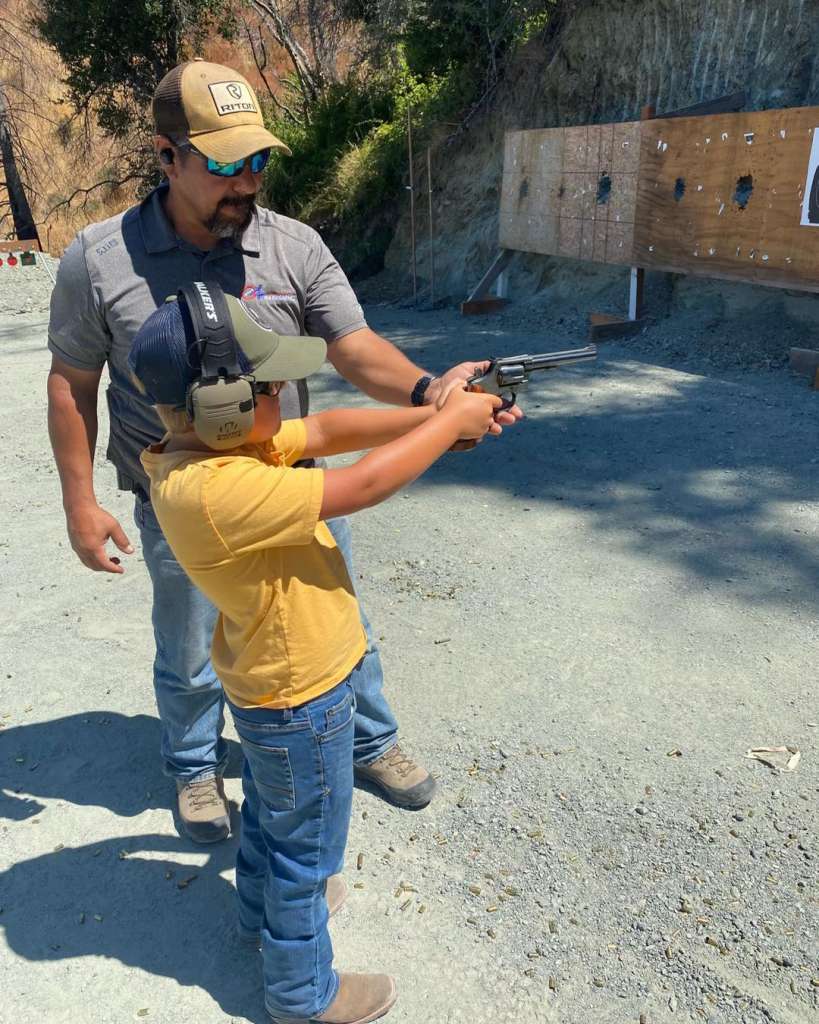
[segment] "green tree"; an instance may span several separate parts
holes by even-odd
[[[78,114],[93,114],[104,131],[117,138],[128,139],[143,124],[155,86],[166,72],[195,52],[199,45],[213,29],[228,31],[232,17],[229,0],[82,0],[42,0],[42,11],[37,26],[43,38],[57,50],[67,69],[68,98]]]
[[[152,151],[150,103],[155,87],[169,69],[196,54],[206,37],[215,30],[230,36],[233,23],[231,0],[82,0],[41,0],[41,14],[35,25],[41,37],[57,51],[66,69],[67,98],[75,113],[60,126],[64,145],[78,136],[90,146],[90,130],[94,122],[117,143],[117,151],[101,173],[100,179],[87,187],[79,187],[54,206],[48,215],[79,200],[84,206],[92,195],[135,182],[139,191],[146,191],[159,182]]]

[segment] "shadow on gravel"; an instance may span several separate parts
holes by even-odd
[[[817,406],[810,395],[796,403],[788,392],[770,400],[758,378],[748,383],[667,372],[631,353],[601,347],[599,361],[546,375],[520,399],[528,418],[498,440],[488,439],[473,453],[446,456],[425,475],[420,485],[491,489],[498,497],[500,511],[512,505],[575,506],[604,538],[641,555],[646,560],[694,574],[703,582],[729,583],[737,596],[750,603],[815,602],[819,577],[819,549],[791,524],[783,526],[782,507],[819,501],[819,465],[815,464]],[[404,331],[386,329],[385,333],[415,359],[437,370],[478,354],[509,355],[520,350],[521,336],[466,329],[456,342],[444,335],[438,352],[434,332],[421,347]],[[352,391],[339,377],[327,374],[313,390],[316,409],[351,403]],[[611,381],[628,381],[635,388],[611,388]],[[488,528],[493,534],[502,521],[490,515]],[[552,348],[576,347],[576,340],[552,344]]]
[[[10,950],[29,961],[53,961],[104,956],[149,973],[174,979],[182,986],[197,986],[210,994],[228,1016],[260,1024],[267,1019],[263,1006],[259,953],[240,946],[235,937],[236,897],[234,886],[219,875],[235,864],[235,840],[204,848],[174,837],[152,834],[109,840],[61,850],[20,862],[0,875],[0,899],[5,910],[0,921]],[[173,856],[180,853],[207,859],[203,865],[179,862]],[[83,1007],[76,1006],[76,1020],[87,1019]],[[141,1007],[136,996],[130,1017]],[[97,970],[89,963],[89,982]]]
[[[266,1020],[262,1003],[259,957],[235,942],[236,897],[233,885],[220,876],[235,863],[236,839],[204,848],[181,837],[152,834],[111,839],[61,849],[19,862],[0,875],[0,922],[11,950],[25,959],[50,961],[101,955],[209,992],[227,1015],[259,1022]],[[161,773],[159,721],[151,716],[92,712],[0,731],[0,762],[4,787],[0,791],[0,816],[20,822],[44,812],[51,814],[67,813],[53,806],[47,808],[36,797],[62,800],[77,805],[105,807],[117,816],[131,817],[154,808],[173,808],[174,784]],[[231,740],[228,776],[240,774],[241,747]],[[238,835],[239,823],[235,806],[231,805],[234,835]],[[77,1007],[77,1020],[85,1019],[82,1007]]]
[[[0,764],[3,768],[0,789],[0,817],[20,821],[37,816],[45,807],[36,797],[64,800],[76,805],[105,807],[118,816],[131,817],[153,808],[171,808],[176,804],[173,782],[162,774],[160,755],[160,724],[157,718],[144,715],[126,716],[118,713],[94,711],[0,730]],[[241,773],[241,748],[237,742],[228,739],[229,755],[227,777],[239,777]]]

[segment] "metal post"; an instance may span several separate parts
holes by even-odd
[[[629,295],[629,308],[628,319],[635,322],[642,314],[645,272],[643,268],[632,267],[630,272]],[[652,104],[646,104],[641,109],[640,120],[650,120],[656,116],[656,107]]]
[[[411,107],[407,107],[408,143],[409,185],[410,195],[410,222],[411,244],[411,265],[413,289],[413,302],[417,306],[417,278],[416,255],[415,216],[415,206],[412,139]]]
[[[427,147],[428,203],[429,229],[430,261],[430,305],[434,310],[435,298],[435,271],[434,246],[433,199],[432,181],[431,172],[431,148]]]
[[[633,266],[630,270],[629,305],[628,319],[632,321],[637,320],[640,312],[638,296],[640,289],[640,281],[641,269]]]

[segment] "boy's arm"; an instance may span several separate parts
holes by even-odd
[[[495,395],[470,393],[457,389],[451,392],[443,409],[430,415],[410,432],[377,448],[349,467],[325,470],[320,519],[326,519],[349,514],[379,503],[416,478],[457,441],[482,437],[494,422],[494,414],[503,401]]]
[[[417,408],[380,410],[376,409],[336,409],[308,416],[304,420],[306,431],[306,442],[303,458],[327,456],[374,448],[395,440],[430,419],[437,412],[433,406]]]

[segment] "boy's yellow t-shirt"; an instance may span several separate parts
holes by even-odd
[[[326,524],[319,520],[323,491],[323,469],[292,468],[304,451],[307,431],[303,420],[288,420],[271,441],[224,452],[174,451],[166,454],[161,443],[146,450],[140,458],[151,483],[151,499],[159,524],[181,567],[220,612],[212,643],[212,663],[231,701],[240,706],[293,707],[315,698],[342,681],[365,653],[366,641],[354,592],[344,560]]]

